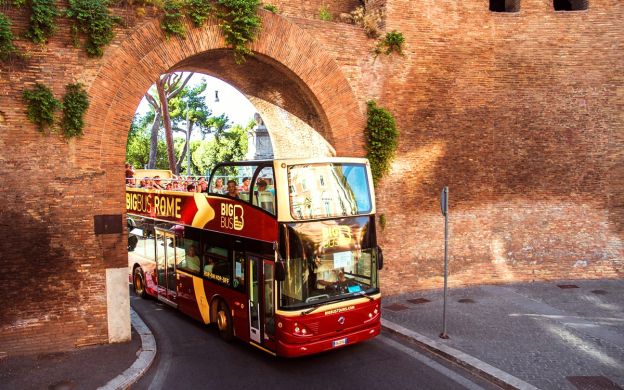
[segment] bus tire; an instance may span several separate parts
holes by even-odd
[[[228,305],[222,300],[217,301],[216,319],[217,327],[219,331],[220,336],[224,341],[229,342],[233,340],[233,323],[231,314]]]
[[[134,290],[136,295],[142,298],[146,298],[145,280],[144,275],[140,267],[138,266],[134,268],[133,275],[133,284]]]

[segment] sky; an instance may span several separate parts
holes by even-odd
[[[192,86],[199,84],[202,79],[206,79],[207,87],[205,92],[206,102],[213,115],[218,116],[224,113],[228,116],[232,124],[238,124],[245,126],[254,116],[256,110],[246,97],[236,89],[222,80],[203,74],[195,73],[192,77],[187,85]],[[137,112],[142,113],[147,112],[149,105],[144,97],[137,108]],[[218,102],[215,101],[215,91],[218,91]],[[185,72],[183,77],[185,78],[189,73]]]

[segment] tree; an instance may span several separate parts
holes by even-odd
[[[254,125],[252,121],[246,128],[239,125],[230,126],[227,116],[221,116],[220,119],[214,122],[220,127],[213,127],[213,131],[214,139],[208,142],[200,144],[192,155],[193,162],[198,168],[203,173],[210,171],[218,162],[233,161],[239,161],[243,159],[247,153],[248,147],[247,131]]]
[[[211,112],[207,106],[205,99],[202,95],[208,85],[203,79],[200,84],[192,88],[186,87],[174,98],[170,100],[169,105],[173,131],[182,132],[185,136],[185,141],[181,150],[176,164],[176,171],[179,173],[186,156],[188,155],[190,160],[190,153],[187,152],[190,146],[190,141],[192,133],[196,125],[201,132],[203,140],[211,130]]]
[[[167,147],[167,157],[169,165],[169,169],[178,174],[176,163],[174,156],[174,147],[172,129],[169,108],[169,100],[175,98],[184,88],[194,73],[191,73],[182,81],[183,73],[168,73],[161,76],[155,85],[155,92],[153,87],[144,95],[150,105],[154,113],[154,118],[151,131],[150,156],[147,168],[154,169],[156,162],[158,131],[162,122],[165,130],[165,139]]]

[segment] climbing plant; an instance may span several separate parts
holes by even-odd
[[[247,46],[254,38],[261,25],[261,20],[257,13],[257,10],[260,4],[260,0],[216,0],[219,8],[217,16],[220,20],[220,27],[225,37],[226,42],[231,46],[234,51],[235,59],[237,63],[241,63],[245,61],[245,56],[251,54],[251,50]]]
[[[55,0],[29,0],[30,2],[31,14],[29,26],[25,36],[35,43],[45,44],[47,41],[57,29],[56,19],[59,15],[59,11],[55,3]]]
[[[391,162],[395,156],[399,132],[396,127],[395,119],[389,111],[383,108],[377,106],[373,100],[367,102],[368,109],[367,112],[368,117],[365,132],[367,156],[370,162],[374,182],[377,183],[382,176],[389,171]]]
[[[16,51],[13,41],[14,37],[11,30],[11,22],[9,18],[2,13],[0,13],[0,61],[6,60],[12,56]]]
[[[63,116],[61,124],[62,131],[66,138],[69,138],[82,135],[84,126],[84,115],[89,105],[88,95],[82,84],[78,83],[66,85],[66,93],[63,99]]]
[[[164,15],[161,21],[161,28],[165,33],[166,37],[168,38],[174,35],[184,38],[186,31],[183,21],[184,16],[183,11],[183,5],[182,1],[176,0],[166,0],[164,7]]]
[[[202,27],[207,19],[210,15],[212,11],[212,6],[208,1],[202,0],[187,0],[186,6],[188,15],[191,19],[196,27]]]
[[[108,0],[69,0],[69,7],[66,11],[66,16],[74,21],[71,28],[74,44],[78,46],[78,33],[80,32],[86,35],[85,50],[90,57],[101,57],[103,54],[103,47],[109,44],[114,37],[114,33],[113,28],[115,23],[119,22],[120,18],[112,16],[108,8]]]
[[[37,83],[32,90],[24,90],[23,94],[23,98],[27,105],[27,116],[30,121],[37,125],[37,127],[40,132],[44,132],[46,128],[53,125],[54,121],[54,114],[56,110],[62,106],[58,100],[54,98],[52,91],[45,85]]]
[[[378,55],[382,53],[389,55],[393,52],[403,55],[403,52],[402,52],[405,39],[402,33],[395,30],[389,32],[381,39],[379,41],[375,49],[375,54]]]
[[[263,7],[266,10],[271,12],[278,15],[279,11],[278,7],[272,4],[264,4]]]

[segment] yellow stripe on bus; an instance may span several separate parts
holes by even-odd
[[[203,321],[206,324],[208,324],[210,319],[209,316],[209,307],[207,299],[204,288],[203,279],[193,276],[193,283],[196,301]]]
[[[204,194],[200,193],[194,193],[194,200],[198,210],[193,219],[191,226],[198,228],[202,228],[209,222],[215,218],[215,212],[208,202]]]

